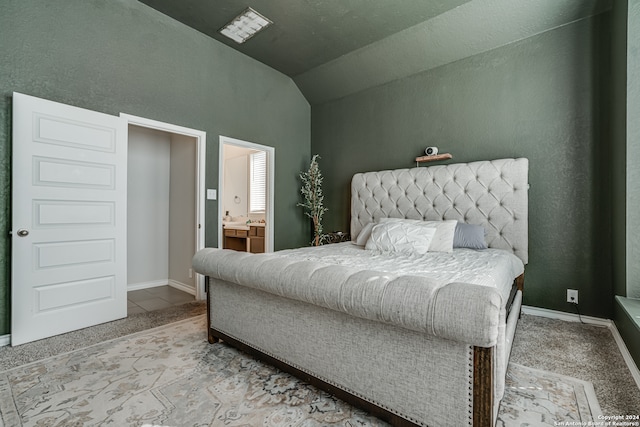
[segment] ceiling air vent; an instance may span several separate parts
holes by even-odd
[[[247,8],[230,22],[220,29],[219,32],[229,38],[240,44],[245,42],[259,32],[272,24],[273,22],[251,8]]]

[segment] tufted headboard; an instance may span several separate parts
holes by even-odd
[[[518,158],[455,164],[361,173],[353,175],[351,187],[351,236],[354,241],[364,225],[385,217],[430,220],[457,220],[466,223],[484,225],[486,233],[488,247],[510,250],[527,264],[528,260],[528,158]]]

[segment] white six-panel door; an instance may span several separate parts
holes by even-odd
[[[12,319],[11,342],[15,345],[125,317],[127,313],[126,292],[126,275],[127,126],[121,118],[15,93],[13,99],[12,231]]]

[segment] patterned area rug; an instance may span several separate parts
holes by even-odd
[[[549,372],[530,368],[511,363],[508,369],[505,387],[505,395],[501,403],[496,427],[547,426],[570,425],[587,425],[599,421],[598,416],[602,414],[592,384],[578,379]]]
[[[288,375],[250,358],[223,344],[209,345],[206,340],[204,315],[194,318],[120,338],[9,370],[0,373],[0,427],[33,426],[39,427],[112,425],[117,426],[325,426],[383,426],[387,424]],[[597,401],[587,397],[590,384],[513,364],[510,368],[508,388],[500,414],[499,426],[542,425],[568,420],[589,421],[598,410]]]

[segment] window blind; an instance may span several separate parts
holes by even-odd
[[[260,213],[265,212],[266,208],[266,154],[265,150],[250,154],[250,185],[249,206],[250,213]]]

